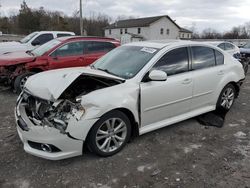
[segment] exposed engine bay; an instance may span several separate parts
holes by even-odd
[[[81,75],[64,91],[60,97],[60,99],[67,99],[73,101],[75,101],[76,97],[85,95],[93,91],[108,87],[116,85],[122,83],[122,81],[118,80],[111,79],[105,78],[95,77],[93,76]]]
[[[77,101],[76,99],[81,96],[85,95],[93,91],[107,87],[109,87],[121,83],[121,81],[114,80],[105,78],[92,77],[84,75],[81,75],[69,86],[55,102],[49,101],[33,96],[27,92],[23,92],[18,105],[23,107],[27,116],[32,123],[36,126],[46,126],[53,127],[57,129],[62,133],[66,133],[65,131],[71,118],[75,118],[78,122],[85,113],[85,108],[81,105],[81,101]]]

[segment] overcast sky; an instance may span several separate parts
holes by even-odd
[[[201,31],[205,28],[210,27],[222,32],[230,29],[234,26],[240,25],[250,21],[250,0],[83,0],[84,16],[88,17],[91,12],[99,13],[98,12],[106,14],[113,18],[115,18],[120,15],[140,17],[163,15],[167,14],[182,27],[191,27],[194,22],[197,30]],[[56,10],[61,11],[68,15],[72,15],[74,11],[79,9],[79,4],[78,0],[26,0],[29,7],[38,8],[42,6],[46,9],[51,10]],[[1,14],[8,15],[11,13],[15,13],[19,10],[22,0],[0,0],[1,6]]]

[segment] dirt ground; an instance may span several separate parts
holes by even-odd
[[[83,156],[57,161],[51,161],[38,158],[24,152],[22,145],[16,133],[14,117],[13,112],[17,96],[7,89],[1,87],[0,96],[0,118],[0,187],[74,187],[107,188],[111,187],[118,188],[142,188],[155,187],[157,188],[174,187],[196,188],[207,187],[245,188],[250,187],[250,78],[250,73],[243,86],[239,97],[231,110],[226,117],[225,123],[223,128],[207,127],[200,125],[195,119],[191,119],[144,135],[135,139],[130,143],[118,154],[114,156],[106,158],[100,158],[86,151]]]

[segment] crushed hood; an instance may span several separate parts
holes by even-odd
[[[36,57],[28,54],[25,52],[9,52],[11,53],[7,53],[0,56],[0,66],[7,66],[14,65],[18,64],[31,62],[35,60]]]
[[[108,78],[116,80],[120,80],[123,81],[124,79],[109,74],[102,71],[92,69],[88,67],[87,68],[83,67],[77,67],[75,68],[71,68],[61,69],[43,72],[30,77],[27,81],[25,85],[24,90],[33,95],[42,99],[53,101],[57,100],[61,95],[71,84],[75,80],[81,75],[87,75],[101,77]]]

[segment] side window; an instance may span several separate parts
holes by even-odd
[[[46,43],[54,38],[52,34],[42,34],[38,36],[34,41],[39,41],[39,45],[45,44]]]
[[[214,50],[212,48],[200,46],[194,46],[196,47],[191,47],[192,49],[192,55],[193,59],[192,68],[194,70],[206,68],[210,67],[215,66],[215,57]]]
[[[230,50],[234,49],[234,46],[233,45],[229,43],[225,43],[225,50]]]
[[[65,45],[59,48],[54,52],[53,53],[51,56],[54,57],[64,57],[78,55],[82,55],[83,53],[83,48],[84,43],[82,42],[73,42],[71,43],[65,44]]]
[[[71,34],[63,33],[58,33],[57,36],[57,38],[62,37],[69,36],[73,36]]]
[[[220,65],[224,64],[224,55],[220,52],[216,50],[215,51],[216,61],[216,65]]]
[[[167,73],[168,76],[173,75],[180,73],[187,72],[188,70],[188,51],[186,47],[181,48],[175,49],[167,53],[154,65],[153,69],[161,70]]]
[[[113,43],[107,42],[87,42],[86,49],[87,47],[87,52],[90,53],[102,52],[106,52],[110,51],[116,47]]]
[[[223,50],[225,50],[225,43],[222,43],[217,46]]]

